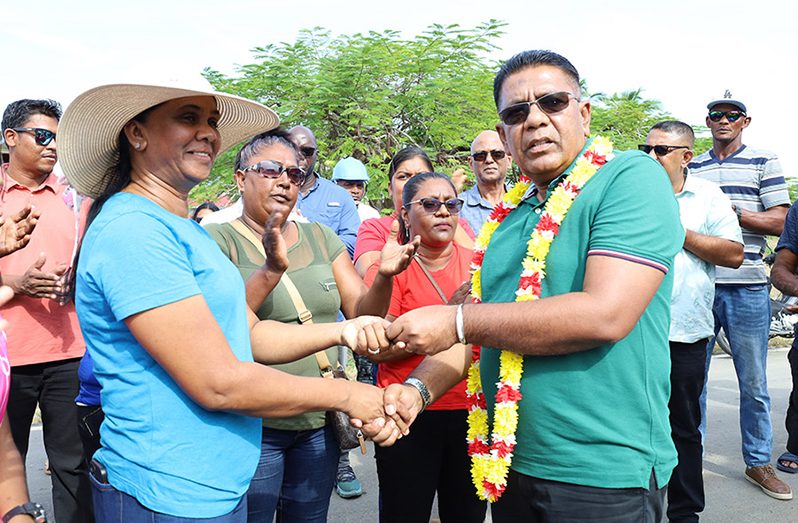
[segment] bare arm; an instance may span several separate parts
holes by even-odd
[[[755,212],[746,210],[742,210],[740,221],[741,227],[750,231],[767,235],[780,236],[783,230],[785,220],[788,209],[788,205],[779,205],[768,209],[762,212]]]
[[[703,260],[712,264],[733,268],[737,268],[742,264],[744,257],[744,247],[741,243],[723,238],[701,234],[685,228],[685,235],[684,248]]]
[[[13,441],[10,431],[7,415],[6,414],[0,426],[0,517],[13,508],[29,501],[29,496],[26,483],[25,470],[21,457]],[[32,521],[31,517],[20,517],[18,521]],[[17,522],[17,517],[12,520]]]
[[[310,411],[341,410],[358,419],[373,420],[384,416],[382,404],[382,392],[377,388],[355,382],[293,376],[256,363],[240,362],[234,355],[225,337],[202,296],[198,295],[136,314],[125,319],[125,323],[138,341],[193,400],[206,409],[233,411],[260,417],[287,417]]]
[[[798,256],[787,248],[782,248],[777,252],[775,261],[771,271],[771,279],[774,286],[784,294],[792,296],[798,296],[798,277],[795,273],[798,268]]]
[[[464,322],[466,339],[469,343],[503,348],[523,354],[542,355],[555,355],[583,351],[620,340],[632,330],[662,282],[664,274],[655,268],[625,260],[603,256],[590,256],[587,262],[583,291],[565,294],[522,303],[501,303],[464,305]],[[449,348],[456,343],[455,322],[456,306],[435,306],[413,310],[398,318],[388,329],[388,337],[416,353],[433,354]],[[579,318],[579,321],[563,321],[567,317]]]

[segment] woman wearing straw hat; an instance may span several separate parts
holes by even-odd
[[[244,281],[203,229],[188,217],[187,193],[208,176],[217,154],[236,143],[279,124],[275,113],[261,104],[209,90],[137,85],[107,85],[83,93],[66,109],[59,132],[63,169],[74,188],[94,199],[77,264],[75,305],[101,387],[105,418],[101,431],[102,446],[90,464],[97,522],[182,521],[244,522],[246,518],[245,494],[259,459],[261,417],[288,416],[307,411],[340,409],[358,420],[381,420],[384,415],[381,391],[360,383],[291,376],[252,362],[251,344],[271,343],[284,358],[295,359],[289,348],[278,346],[291,340],[274,340],[259,325],[246,305]],[[381,324],[376,323],[350,334],[370,347],[387,346]],[[272,276],[266,269],[257,274],[267,286]]]

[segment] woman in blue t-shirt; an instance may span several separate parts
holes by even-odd
[[[260,455],[260,417],[291,416],[306,411],[341,410],[358,420],[371,421],[385,418],[381,390],[361,383],[290,376],[253,362],[250,338],[268,346],[276,361],[297,358],[296,339],[276,339],[263,329],[246,305],[244,282],[207,233],[188,216],[188,192],[209,176],[214,160],[223,149],[278,124],[277,117],[268,107],[240,98],[202,89],[110,84],[83,93],[67,108],[58,131],[63,169],[75,189],[95,199],[80,251],[75,280],[76,304],[82,329],[101,389],[101,401],[105,416],[101,430],[102,447],[95,453],[90,467],[97,522],[186,521],[242,522],[246,520],[245,494]],[[304,348],[310,352],[329,345],[331,339],[355,345],[386,346],[382,320],[360,319],[315,332],[321,346]],[[265,264],[253,283],[269,286],[274,276]]]

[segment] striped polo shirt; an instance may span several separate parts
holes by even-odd
[[[789,205],[790,201],[787,187],[781,166],[776,155],[769,151],[753,149],[743,145],[740,149],[723,161],[719,160],[711,150],[695,158],[688,166],[689,174],[718,184],[735,207],[754,212],[761,212],[779,205]],[[735,269],[717,266],[716,284],[754,284],[767,282],[762,259],[766,242],[765,236],[742,228],[745,253],[742,267]]]

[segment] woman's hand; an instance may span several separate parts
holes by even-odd
[[[380,258],[379,273],[384,276],[390,277],[398,274],[405,270],[412,260],[420,244],[420,236],[415,236],[409,243],[402,245],[399,244],[397,239],[399,230],[399,224],[398,220],[394,220],[387,240],[383,248],[380,253]]]
[[[377,354],[382,350],[387,350],[390,346],[390,342],[387,338],[385,332],[390,323],[386,319],[374,316],[361,316],[340,323],[341,327],[341,334],[340,343],[347,346],[359,355]]]
[[[461,304],[466,303],[470,296],[471,290],[471,281],[467,280],[460,285],[450,297],[448,303],[450,305],[457,305]]]
[[[264,233],[262,237],[262,242],[266,255],[265,268],[270,271],[277,273],[283,273],[288,267],[288,263],[287,247],[282,234],[282,226],[288,211],[274,211],[267,220],[264,227]]]
[[[386,439],[394,441],[409,433],[410,422],[404,419],[408,415],[404,416],[397,412],[397,408],[393,401],[386,403],[383,389],[370,385],[357,382],[347,382],[352,388],[347,402],[349,405],[344,410],[350,417],[352,425],[359,428],[368,427],[367,435],[375,435],[380,434],[380,440]]]

